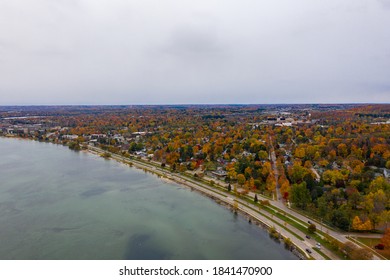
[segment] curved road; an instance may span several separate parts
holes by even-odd
[[[316,244],[315,240],[305,238],[305,234],[291,225],[286,224],[284,221],[275,216],[270,217],[271,214],[263,210],[256,209],[250,204],[244,200],[234,196],[216,188],[177,173],[173,174],[169,171],[163,169],[152,164],[160,164],[156,162],[149,163],[137,160],[133,160],[119,155],[110,153],[112,158],[124,162],[133,164],[136,167],[148,170],[158,175],[163,176],[173,181],[197,190],[234,207],[235,202],[237,202],[239,210],[243,211],[254,219],[266,224],[268,227],[273,226],[282,236],[287,237],[306,254],[306,257],[310,257],[306,250],[307,248],[312,252],[311,255],[314,259],[324,259],[324,257],[312,249]],[[308,226],[308,222],[315,224],[319,233],[323,232],[331,236],[337,240],[343,243],[350,241],[345,233],[336,231],[325,226],[312,219],[305,216],[289,208],[280,200],[275,201],[268,200],[271,205],[289,214],[297,222],[304,226]],[[323,247],[320,251],[332,259],[339,259],[335,254]],[[104,153],[105,151],[95,147],[88,146],[89,150],[99,153]],[[297,235],[305,239],[303,240],[299,239],[289,231],[293,232]],[[255,194],[250,192],[248,195],[253,198]],[[375,254],[373,259],[379,259]],[[222,184],[222,186],[227,184]]]
[[[234,207],[235,202],[237,202],[239,210],[243,211],[254,219],[259,221],[269,227],[274,226],[277,231],[283,236],[289,238],[301,251],[305,253],[307,258],[311,257],[306,251],[307,248],[312,252],[311,255],[314,259],[324,259],[321,255],[312,249],[315,245],[312,240],[303,240],[299,239],[284,228],[273,221],[275,221],[280,224],[284,225],[284,221],[274,216],[271,219],[268,212],[255,209],[247,202],[232,195],[227,194],[222,191],[179,174],[173,174],[170,172],[149,164],[141,162],[137,160],[133,160],[114,154],[110,153],[112,158],[124,162],[131,163],[136,167],[149,170],[156,174],[163,176],[173,181],[197,190],[207,195]],[[286,224],[285,227],[286,227],[297,235],[304,237],[302,232],[291,226]],[[95,147],[89,146],[89,150],[99,153],[104,153],[105,151]],[[324,251],[325,254],[330,253]]]

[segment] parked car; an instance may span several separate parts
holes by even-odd
[[[307,248],[306,251],[310,254],[313,252],[311,250]]]
[[[321,244],[320,243],[316,243],[316,247],[319,249],[321,249]]]
[[[385,246],[384,244],[377,244],[376,246],[375,244],[375,249],[382,250],[384,250]]]
[[[308,235],[306,235],[307,240],[308,239],[310,239],[312,238]]]

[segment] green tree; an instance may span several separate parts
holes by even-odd
[[[303,182],[300,184],[293,184],[292,189],[291,187],[290,198],[292,203],[297,207],[302,209],[306,209],[307,205],[311,202],[311,198],[309,190],[306,188],[306,184],[307,183]]]
[[[78,151],[81,149],[79,143],[75,141],[73,141],[69,143],[69,149],[73,150]]]

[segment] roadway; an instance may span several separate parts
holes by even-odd
[[[238,210],[244,212],[254,220],[256,220],[264,224],[268,227],[274,226],[277,231],[284,237],[289,238],[293,243],[296,246],[305,254],[307,258],[313,257],[315,259],[324,259],[321,255],[312,249],[315,245],[315,241],[313,240],[306,239],[304,234],[300,231],[292,226],[287,224],[282,220],[275,216],[270,217],[271,214],[263,210],[259,210],[249,203],[242,199],[238,198],[231,194],[227,194],[223,191],[187,177],[177,173],[173,174],[171,172],[155,166],[148,163],[137,160],[132,160],[119,155],[110,153],[112,158],[116,160],[128,163],[132,163],[135,167],[148,170],[158,175],[163,176],[173,181],[187,186],[193,189],[195,189],[213,198],[221,201],[232,207],[235,207],[234,202],[238,202]],[[95,147],[89,146],[89,149],[98,153],[104,153],[105,151]],[[331,256],[331,252],[329,252],[324,248],[321,250],[327,255]],[[312,253],[309,255],[306,251],[308,248]],[[294,234],[299,236],[305,240],[297,238]]]

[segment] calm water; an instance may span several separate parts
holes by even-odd
[[[23,140],[0,138],[0,259],[297,259],[291,253],[270,239],[265,231],[247,223],[243,218],[234,216],[230,211],[199,194],[178,185],[165,183],[155,176],[110,160],[106,160],[84,152],[74,152],[65,147],[56,145]]]

